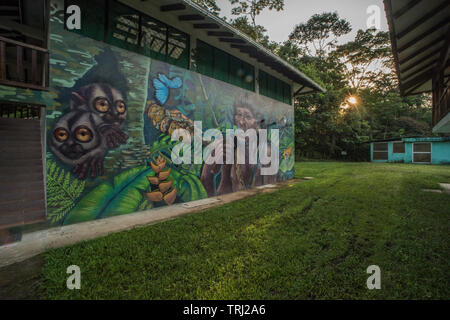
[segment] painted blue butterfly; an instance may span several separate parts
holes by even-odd
[[[158,73],[158,78],[153,78],[153,83],[155,90],[156,99],[160,102],[161,105],[164,105],[167,101],[169,97],[169,89],[176,89],[181,88],[182,84],[182,80],[178,77],[173,77],[175,78],[170,79],[165,75],[160,73],[159,75]]]

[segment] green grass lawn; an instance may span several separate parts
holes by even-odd
[[[307,163],[296,163],[296,177],[313,176],[315,180],[302,182],[270,194],[264,194],[174,220],[111,235],[106,237],[51,251],[45,254],[45,265],[43,269],[43,286],[44,298],[135,299],[383,299],[450,298],[449,237],[450,195],[422,192],[421,188],[438,188],[438,182],[450,182],[450,167],[396,164],[348,163]],[[82,289],[71,291],[65,288],[67,276],[66,269],[71,263],[81,267]],[[378,265],[381,269],[381,290],[368,290],[366,285],[368,265]]]

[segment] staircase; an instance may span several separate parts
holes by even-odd
[[[32,223],[45,220],[46,214],[41,138],[40,119],[8,118],[0,118],[0,231],[3,229]]]

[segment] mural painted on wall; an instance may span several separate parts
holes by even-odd
[[[157,61],[153,61],[150,68],[149,85],[144,131],[146,144],[151,145],[157,143],[161,135],[171,135],[174,130],[181,128],[188,130],[192,136],[194,131],[193,127],[194,121],[201,121],[204,130],[210,128],[217,128],[225,134],[226,129],[265,129],[276,128],[280,129],[282,154],[279,174],[275,176],[261,176],[261,165],[251,165],[246,158],[246,165],[232,164],[192,165],[184,168],[191,172],[195,172],[209,196],[220,195],[274,182],[278,180],[292,178],[294,165],[293,146],[293,126],[292,109],[288,106],[262,97],[219,81]],[[170,156],[170,150],[166,149],[166,156]],[[246,156],[250,155],[247,148]]]
[[[202,75],[95,41],[63,30],[62,19],[62,6],[55,2],[52,6],[51,25],[51,90],[46,97],[35,96],[35,100],[47,104],[47,185],[48,219],[53,224],[63,225],[120,215],[236,191],[294,177],[294,135],[292,107],[287,105]],[[272,176],[262,176],[260,164],[187,164],[175,165],[171,158],[171,151],[178,142],[171,141],[171,134],[177,129],[185,129],[194,136],[194,121],[201,121],[203,131],[214,127],[224,133],[228,129],[279,129],[280,136],[279,149],[280,155],[279,172]],[[226,145],[223,141],[214,141],[221,144],[225,154]]]

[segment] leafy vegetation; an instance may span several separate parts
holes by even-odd
[[[342,19],[335,13],[316,14],[305,23],[297,25],[286,43],[280,46],[279,55],[302,70],[325,88],[328,92],[298,97],[295,104],[296,122],[296,149],[300,157],[328,159],[343,159],[342,154],[347,154],[346,159],[353,160],[368,160],[369,150],[368,141],[409,136],[431,135],[431,105],[429,96],[423,95],[408,97],[400,97],[388,33],[371,29],[358,31],[354,40],[341,45],[337,45],[337,39],[351,30],[349,23]]]
[[[273,193],[266,193],[195,214],[50,251],[45,254],[46,263],[43,269],[43,290],[45,298],[58,299],[355,299],[449,299],[450,293],[447,281],[450,257],[448,244],[449,194],[423,193],[421,188],[439,188],[438,182],[450,182],[450,169],[445,166],[430,166],[395,164],[348,163],[296,163],[296,177],[313,176],[314,180],[293,184]],[[82,273],[82,290],[66,290],[66,267],[73,264],[80,266]],[[367,290],[367,267],[375,264],[381,268],[381,290]]]
[[[167,171],[171,173],[163,180],[172,183],[177,195],[176,200],[184,202],[193,201],[206,198],[207,194],[199,178],[201,165],[174,165],[171,158],[171,150],[178,142],[171,141],[170,136],[162,135],[160,140],[156,141],[149,150],[150,154],[148,161],[148,166],[140,166],[125,171],[117,175],[110,181],[104,181],[86,194],[80,197],[84,187],[84,182],[74,181],[69,181],[70,173],[58,168],[57,164],[52,161],[48,162],[51,179],[49,204],[59,206],[57,210],[52,211],[50,216],[54,222],[61,222],[65,225],[118,215],[128,214],[133,212],[147,210],[161,204],[147,200],[146,193],[154,191],[150,185],[149,178],[155,177],[155,172],[149,163],[158,163],[163,161],[168,164]],[[66,194],[58,193],[60,186],[68,192],[72,192],[70,200],[65,199]],[[79,197],[79,201],[75,202]]]
[[[256,21],[256,17],[265,9],[274,10],[278,11],[283,10],[284,6],[284,0],[230,0],[230,4],[235,5],[232,9],[232,14],[237,15],[241,15],[248,16],[250,19],[253,27],[257,27]]]
[[[337,41],[339,37],[351,32],[351,26],[349,22],[344,19],[341,19],[336,12],[334,13],[329,13],[315,14],[305,23],[301,23],[295,26],[289,37],[289,41],[300,49],[302,53],[311,56],[322,58],[332,49],[337,47]]]
[[[58,166],[55,161],[49,159],[46,164],[47,168],[47,173],[46,177],[47,183],[47,193],[48,219],[53,223],[57,223],[64,219],[65,215],[74,207],[77,200],[83,192],[85,185],[85,181],[79,180],[71,176],[70,172]]]
[[[215,0],[193,0],[193,2],[203,7],[208,10],[212,13],[218,16],[220,9]]]
[[[112,183],[108,181],[102,183],[96,187],[81,199],[65,218],[64,224],[70,224],[118,215],[131,213],[136,211],[144,199],[142,194],[149,186],[147,176],[151,174],[152,169],[145,166],[141,166],[130,169],[118,175],[114,178]]]
[[[395,73],[389,33],[370,29],[357,31],[355,39],[346,43],[340,43],[339,39],[353,30],[351,24],[334,12],[315,13],[307,22],[301,22],[293,28],[288,40],[283,43],[271,41],[264,26],[256,24],[256,17],[265,9],[283,10],[285,1],[247,1],[229,0],[234,5],[232,13],[238,17],[230,21],[232,25],[299,69],[326,89],[326,93],[319,93],[299,96],[295,101],[296,158],[329,159],[343,159],[356,161],[369,160],[369,150],[368,141],[409,136],[432,136],[431,125],[431,97],[425,94],[401,98]]]

